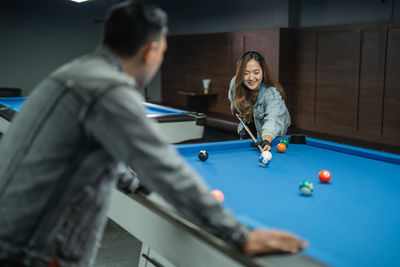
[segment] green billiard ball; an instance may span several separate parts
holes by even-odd
[[[289,145],[289,140],[287,139],[282,139],[281,138],[280,143],[284,143],[286,146],[287,148]]]
[[[300,188],[300,193],[303,195],[308,196],[312,194],[314,188],[313,183],[312,183],[308,181],[302,181],[304,182],[300,183],[299,190]]]

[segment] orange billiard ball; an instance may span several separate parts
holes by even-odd
[[[329,183],[329,182],[331,179],[331,173],[327,170],[322,170],[319,172],[319,176],[318,176],[321,183]]]
[[[213,196],[221,202],[223,202],[224,198],[224,194],[219,190],[215,189],[216,190],[212,190],[211,193]]]
[[[277,146],[277,148],[278,152],[282,153],[286,151],[286,145],[283,143],[279,143]]]

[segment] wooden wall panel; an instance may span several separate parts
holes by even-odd
[[[255,51],[260,53],[264,58],[274,78],[277,80],[279,79],[279,43],[280,45],[279,38],[280,38],[279,33],[279,29],[268,29],[259,31],[252,33],[244,34],[243,37],[244,48],[243,53],[249,51]]]
[[[239,32],[240,33],[231,33],[231,53],[232,51],[231,58],[231,76],[232,78],[235,74],[236,70],[236,66],[238,59],[242,56],[244,49],[244,47],[243,34]]]
[[[167,39],[168,44],[167,51],[165,54],[164,61],[162,65],[162,74],[161,72],[162,86],[161,91],[162,103],[168,105],[172,106],[181,107],[186,106],[186,98],[182,95],[177,95],[176,92],[177,91],[187,87],[187,77],[181,74],[185,71],[185,62],[189,59],[185,56],[181,56],[188,54],[187,47],[192,44],[187,39],[182,36],[175,36],[177,37]],[[173,91],[172,93],[169,91]]]
[[[400,146],[400,26],[399,21],[360,24],[297,29],[297,37],[296,50],[297,56],[295,82],[295,126],[303,130],[322,133],[399,147]],[[312,96],[313,77],[315,81],[315,98],[313,103]],[[312,65],[314,56],[316,64]]]
[[[269,29],[255,30],[232,32],[231,35],[233,39],[232,50],[232,64],[236,67],[237,60],[242,56],[242,54],[248,51],[255,51],[260,53],[265,59],[270,70],[276,79],[280,78],[279,77],[279,73],[280,35],[280,28],[273,28]],[[235,67],[232,72],[235,73]]]
[[[196,35],[174,36],[168,37],[168,47],[162,69],[162,103],[166,105],[184,108],[186,107],[186,100],[185,96],[179,95],[177,91],[183,91],[202,92],[202,79],[207,78],[213,79],[210,86],[211,91],[218,94],[216,99],[210,103],[209,110],[210,113],[222,115],[225,119],[236,121],[235,117],[231,115],[230,107],[230,103],[228,99],[228,91],[231,78],[235,75],[236,63],[239,58],[245,51],[254,50],[260,52],[266,59],[271,71],[278,77],[279,75],[279,29],[268,29],[262,30],[243,31],[230,33],[202,34]]]
[[[212,102],[209,110],[211,116],[221,116],[225,119],[237,122],[230,112],[230,104],[227,98],[228,85],[235,72],[237,59],[246,51],[253,50],[260,52],[265,58],[272,73],[283,85],[288,95],[287,103],[292,119],[292,124],[299,129],[390,145],[400,146],[400,21],[292,29],[266,29],[226,33],[174,36],[168,37],[168,48],[162,68],[162,104],[185,108],[187,99],[176,92],[183,91],[202,92],[202,78],[212,78],[211,91],[218,94],[217,98]]]
[[[356,120],[355,116],[356,112],[356,92],[357,86],[355,78],[356,72],[356,63],[355,52],[357,45],[354,31],[336,31],[334,32],[322,32],[318,33],[317,53],[316,88],[316,115],[315,123],[322,127],[324,127],[335,133],[339,133],[345,131],[351,131],[355,124]]]
[[[174,36],[168,38],[168,49],[165,56],[165,62],[162,67],[162,103],[168,105],[185,108],[186,104],[186,97],[177,93],[178,91],[197,92],[202,92],[203,88],[202,79],[211,78],[210,91],[218,94],[216,101],[211,101],[209,110],[213,112],[226,112],[230,106],[227,97],[227,89],[231,77],[231,37],[227,34],[208,34],[206,35]]]
[[[294,93],[295,101],[294,105],[293,124],[300,128],[308,129],[314,126],[315,106],[315,83],[316,53],[316,32],[298,32],[296,35],[296,64],[295,73],[296,71],[294,86]]]
[[[361,49],[360,72],[359,106],[358,114],[358,130],[360,133],[369,134],[380,135],[382,130],[382,109],[383,93],[384,71],[384,65],[385,59],[384,55],[385,51],[386,36],[384,28],[381,27],[377,28],[362,29],[361,33]]]
[[[279,71],[279,76],[278,81],[283,85],[286,95],[286,104],[291,115],[293,124],[295,114],[294,109],[295,99],[294,95],[295,91],[295,69],[296,51],[295,42],[296,38],[294,29],[280,29],[279,46],[279,57],[278,61]]]
[[[383,129],[383,136],[388,137],[396,138],[400,142],[400,27],[398,24],[397,27],[392,27],[388,29],[387,49],[386,60],[386,77],[384,96],[384,106]]]

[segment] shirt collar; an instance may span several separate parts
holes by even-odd
[[[101,56],[111,65],[115,67],[118,71],[123,73],[126,77],[128,77],[134,87],[138,87],[137,83],[134,77],[133,77],[129,75],[125,72],[121,57],[116,53],[113,49],[106,45],[101,45],[96,49],[95,53],[99,54]]]
[[[264,83],[262,82],[260,86],[260,87],[256,103],[259,104],[261,104],[263,100],[263,91],[266,90],[266,87]]]
[[[123,66],[121,57],[114,52],[114,50],[106,45],[101,45],[96,49],[95,53],[97,53],[106,59],[109,63],[110,64],[117,68],[119,72],[124,72],[124,68]]]

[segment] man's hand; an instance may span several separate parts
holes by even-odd
[[[242,249],[244,253],[250,256],[261,254],[284,253],[296,253],[308,246],[308,243],[289,233],[276,230],[260,230],[253,230],[249,235],[247,240]]]

